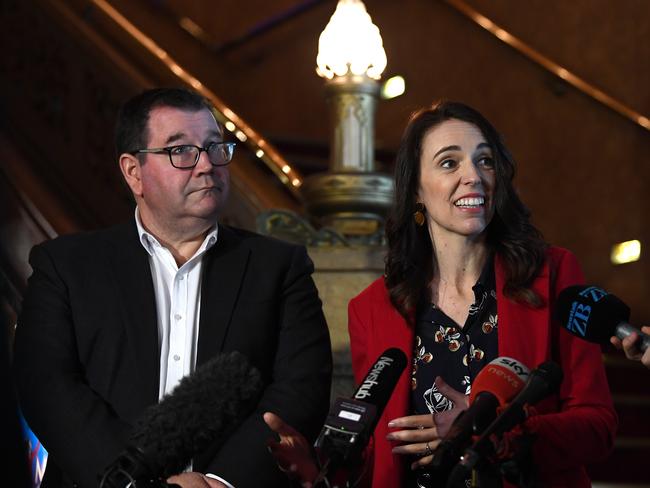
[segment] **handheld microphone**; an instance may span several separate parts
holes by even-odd
[[[472,435],[481,434],[484,428],[495,419],[497,408],[506,404],[521,392],[529,375],[529,369],[521,363],[511,358],[505,357],[498,357],[492,361],[481,370],[473,382],[469,400],[470,406],[455,419],[447,433],[433,452],[432,467],[436,469],[447,469],[457,462],[462,452],[470,442]]]
[[[617,297],[596,286],[575,285],[564,289],[559,294],[556,312],[560,323],[569,332],[590,342],[601,344],[608,344],[611,336],[615,336],[622,340],[635,331],[638,335],[637,345],[643,353],[650,345],[650,335],[644,333],[628,323],[630,312],[629,307]]]
[[[361,454],[375,428],[392,393],[407,363],[406,354],[397,348],[390,348],[382,353],[372,366],[364,379],[351,399],[337,398],[329,412],[327,419],[314,445],[327,460],[328,465],[323,468],[333,470]]]
[[[448,486],[454,486],[457,481],[466,479],[470,471],[485,457],[491,454],[494,449],[491,436],[500,436],[525,420],[526,416],[524,405],[534,405],[547,396],[559,390],[563,377],[562,369],[555,363],[547,360],[531,372],[528,380],[521,392],[517,395],[506,409],[490,424],[472,447],[466,449],[459,462],[451,473]]]
[[[167,477],[183,471],[193,457],[216,441],[220,441],[253,410],[263,389],[263,384],[260,374],[240,352],[234,352],[218,355],[199,367],[191,374],[182,379],[176,388],[159,403],[148,408],[135,425],[127,447],[113,463],[105,469],[99,488],[156,488],[168,486],[164,481]]]

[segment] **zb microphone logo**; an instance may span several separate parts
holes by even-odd
[[[597,287],[591,286],[581,291],[578,295],[588,301],[589,303],[584,303],[575,300],[572,305],[568,320],[567,327],[568,330],[582,337],[586,337],[590,315],[592,311],[592,306],[588,304],[597,302],[607,295],[606,291]]]

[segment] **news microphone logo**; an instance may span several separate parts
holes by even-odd
[[[373,386],[378,384],[378,378],[380,377],[381,373],[386,367],[390,367],[394,362],[394,358],[382,354],[377,360],[354,395],[354,398],[358,400],[363,400],[373,395],[371,391]]]
[[[508,382],[513,383],[513,382],[519,384],[522,378],[527,378],[530,372],[528,368],[517,360],[505,356],[497,358],[489,363],[487,367],[489,371],[493,371],[496,375],[504,377]],[[518,376],[516,378],[508,374],[508,368]]]
[[[577,294],[578,298],[572,302],[567,322],[565,328],[572,333],[581,337],[586,337],[590,318],[592,311],[592,305],[598,302],[609,294],[604,290],[594,286],[589,286]]]
[[[559,293],[556,306],[555,314],[561,326],[571,333],[582,339],[599,344],[609,344],[610,337],[615,336],[622,340],[635,332],[638,337],[636,346],[643,352],[650,347],[650,335],[644,333],[627,322],[630,316],[630,308],[617,297],[596,286],[580,285],[575,285],[566,288]]]

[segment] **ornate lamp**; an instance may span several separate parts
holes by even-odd
[[[320,37],[316,71],[325,81],[326,98],[330,107],[333,124],[329,172],[312,176],[305,180],[302,189],[308,212],[323,224],[327,225],[348,236],[363,236],[377,232],[392,201],[393,185],[391,176],[375,172],[374,147],[374,120],[376,103],[380,89],[378,81],[386,65],[386,57],[379,30],[373,23],[361,0],[339,0],[336,10]]]

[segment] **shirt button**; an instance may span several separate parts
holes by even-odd
[[[175,314],[174,317],[177,320],[181,320],[182,318],[183,317],[179,314]]]
[[[184,280],[184,275],[180,275],[178,279],[181,281]]]
[[[174,361],[178,361],[180,360],[180,356],[178,355],[174,355],[173,357]]]

